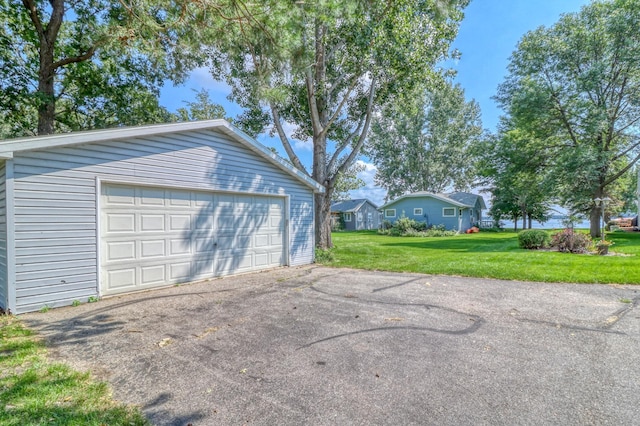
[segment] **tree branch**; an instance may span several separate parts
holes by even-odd
[[[633,167],[634,164],[640,160],[640,154],[639,154],[622,169],[616,173],[604,182],[602,186],[605,187],[612,183]]]
[[[306,169],[302,164],[298,156],[297,156],[292,148],[288,138],[285,133],[281,123],[279,114],[277,108],[270,101],[270,108],[275,127],[278,134],[280,138],[282,144],[293,165],[301,171],[308,175],[310,175]]]
[[[83,54],[78,56],[65,58],[56,62],[52,63],[52,69],[56,69],[72,63],[82,62],[87,60],[92,57],[96,50],[96,46],[92,46],[88,51]]]
[[[338,174],[345,172],[352,164],[359,153],[366,139],[371,121],[376,90],[375,91],[376,81],[375,75],[372,79],[368,99],[367,109],[365,115],[366,119],[361,132],[357,143],[345,161],[338,168],[331,180],[335,181]]]
[[[37,7],[33,0],[22,0],[23,4],[28,11],[31,20],[35,27],[38,34],[40,40],[44,39],[45,35],[45,30],[40,19],[38,15]]]

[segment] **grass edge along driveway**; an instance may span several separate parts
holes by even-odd
[[[544,282],[640,284],[640,233],[629,233],[615,232],[607,235],[607,239],[615,242],[610,250],[615,255],[601,256],[589,254],[574,254],[549,251],[531,251],[518,248],[517,233],[512,232],[463,234],[452,237],[396,237],[380,235],[375,231],[358,231],[354,232],[337,232],[332,234],[334,247],[328,254],[319,256],[318,262],[327,266],[398,272],[404,272]]]
[[[108,425],[147,426],[149,423],[138,408],[122,405],[112,400],[110,390],[106,383],[94,381],[89,373],[80,373],[61,363],[53,363],[48,360],[44,343],[34,332],[23,326],[18,318],[4,314],[0,319],[0,424],[7,426],[50,425],[93,425],[97,426]]]

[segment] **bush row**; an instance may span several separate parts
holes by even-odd
[[[538,249],[551,247],[556,249],[561,252],[580,253],[587,253],[594,243],[589,235],[569,229],[565,229],[552,235],[543,230],[537,230],[531,229],[521,231],[518,235],[519,246],[524,249]]]
[[[401,217],[394,223],[385,220],[382,227],[377,233],[384,235],[399,236],[430,237],[440,237],[456,235],[456,231],[452,231],[446,230],[445,225],[440,225],[428,227],[426,223],[417,221],[406,217]]]

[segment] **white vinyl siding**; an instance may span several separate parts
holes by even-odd
[[[454,207],[444,207],[442,210],[442,216],[445,217],[455,217],[456,215],[456,208]]]
[[[414,208],[413,215],[415,216],[419,216],[423,215],[423,209],[421,208]]]
[[[2,161],[0,164],[0,307],[6,311],[8,307],[7,302],[8,295],[7,258],[7,239],[6,196],[6,162]]]
[[[222,134],[211,130],[199,130],[188,132],[19,153],[15,154],[15,221],[17,313],[40,309],[45,304],[52,307],[70,304],[75,299],[84,300],[97,294],[98,252],[97,231],[97,178],[104,182],[175,187],[197,190],[289,197],[289,253],[291,265],[313,263],[313,194],[311,189],[241,145]]]
[[[385,212],[385,217],[388,218],[395,218],[396,216],[396,210],[394,209],[386,209]]]
[[[348,213],[344,213],[344,221],[347,222],[351,222],[352,220],[352,214],[347,212]]]

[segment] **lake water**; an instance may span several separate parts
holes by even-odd
[[[535,221],[532,222],[532,229],[561,229],[565,227],[563,220],[559,219],[551,219],[543,223]],[[590,224],[588,220],[582,220],[584,221],[574,222],[574,228],[581,228],[588,229],[590,228]],[[513,230],[514,225],[512,221],[501,220],[504,229],[509,230]],[[518,220],[518,230],[522,229],[522,220]]]

